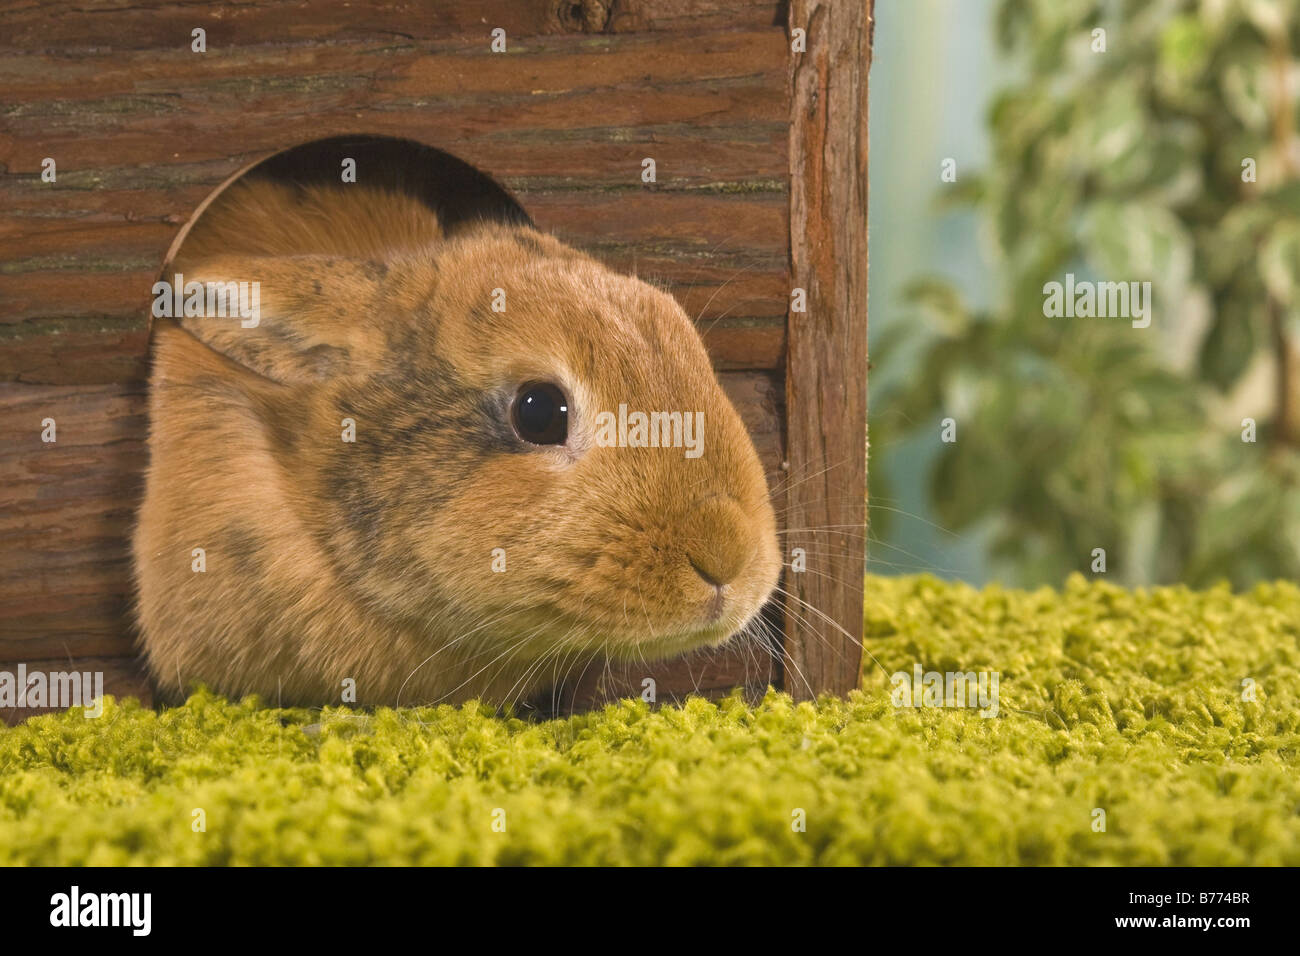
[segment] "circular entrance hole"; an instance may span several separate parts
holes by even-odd
[[[253,179],[265,179],[304,186],[341,183],[345,159],[355,161],[357,182],[409,195],[428,205],[437,215],[442,230],[450,236],[468,224],[485,220],[518,225],[532,225],[532,220],[507,190],[486,174],[448,152],[409,139],[368,135],[342,135],[305,143],[272,155],[244,169],[220,185],[196,210],[169,248],[162,274],[166,274],[192,228],[208,208],[232,183]]]

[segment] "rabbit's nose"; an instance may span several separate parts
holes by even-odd
[[[731,582],[741,574],[754,554],[754,537],[745,514],[736,502],[725,496],[713,496],[699,502],[689,515],[684,532],[684,544],[689,562],[698,575],[708,583],[719,588]]]

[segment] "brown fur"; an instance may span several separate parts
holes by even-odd
[[[765,480],[751,441],[716,380],[697,332],[673,298],[531,229],[489,225],[444,240],[433,213],[413,200],[356,186],[297,188],[262,182],[231,187],[198,222],[174,268],[188,279],[261,282],[261,323],[247,330],[228,318],[159,319],[155,326],[149,473],[135,543],[142,647],[164,693],[201,681],[224,693],[302,704],[338,703],[345,678],[354,678],[360,704],[517,699],[601,654],[644,660],[721,642],[752,619],[776,583],[780,563]],[[594,416],[623,403],[636,411],[704,411],[703,456],[687,460],[681,448],[610,448],[594,444]],[[512,432],[508,408],[520,383],[555,381],[570,397],[570,439],[565,446],[529,446]],[[721,614],[711,620],[715,591],[695,568],[725,583]],[[490,570],[494,547],[506,550],[506,573]],[[206,550],[206,572],[191,571],[192,549]],[[340,440],[345,417],[356,420],[356,443]],[[496,287],[507,291],[504,314],[489,307]]]

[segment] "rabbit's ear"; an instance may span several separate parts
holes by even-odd
[[[323,256],[286,257],[227,257],[207,259],[154,285],[153,316],[170,317],[205,344],[235,362],[263,376],[285,384],[298,384],[365,372],[379,363],[385,341],[380,321],[383,282],[388,270],[384,263]]]

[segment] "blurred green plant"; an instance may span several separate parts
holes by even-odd
[[[987,311],[973,310],[946,280],[925,277],[908,287],[909,314],[875,343],[874,365],[919,355],[912,374],[873,393],[873,448],[887,447],[919,427],[938,438],[941,417],[957,421],[957,440],[941,446],[928,492],[937,516],[952,529],[986,527],[994,573],[1015,584],[1059,583],[1070,571],[1090,569],[1094,548],[1106,549],[1108,572],[1128,583],[1229,580],[1239,587],[1261,578],[1300,577],[1300,139],[1296,135],[1300,26],[1296,0],[1002,0],[995,13],[998,44],[1021,66],[1023,79],[997,96],[989,114],[994,157],[987,171],[944,185],[943,203],[976,209],[991,234],[997,271],[997,303]],[[1096,281],[1152,281],[1154,305],[1151,328],[1135,328],[1124,318],[1047,318],[1044,285],[1069,273]],[[871,515],[878,535],[887,535],[888,510]],[[1243,441],[1246,418],[1257,422],[1257,441]]]

